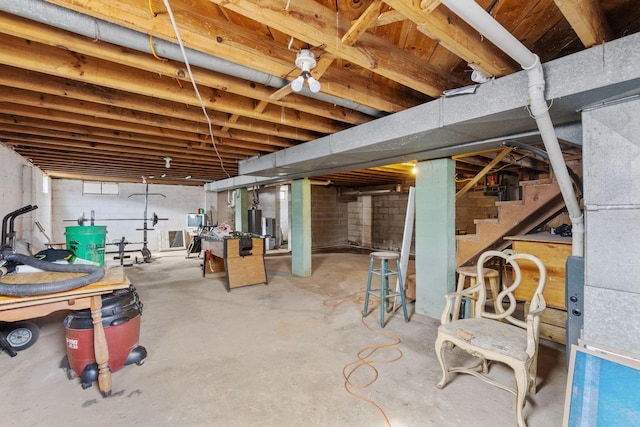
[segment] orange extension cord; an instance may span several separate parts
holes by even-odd
[[[395,362],[402,358],[403,354],[401,350],[396,347],[401,341],[400,338],[394,335],[380,331],[373,330],[365,321],[364,316],[361,316],[361,322],[368,331],[374,334],[390,338],[394,341],[387,344],[367,346],[358,352],[356,360],[344,366],[342,371],[345,382],[344,387],[348,394],[369,404],[378,410],[384,418],[387,426],[391,426],[390,422],[385,412],[377,403],[354,392],[352,389],[356,389],[363,390],[371,386],[378,378],[379,374],[374,365],[379,364],[387,364]],[[352,303],[360,306],[364,304],[364,297],[362,294],[366,291],[362,289],[345,297],[333,298],[324,301],[324,305],[329,307],[334,308],[344,303]],[[354,384],[352,381],[353,374],[365,367],[373,378],[364,384]],[[388,349],[395,352],[397,356],[387,359],[372,359],[377,352],[384,349]],[[378,302],[379,305],[379,299],[370,299],[370,302]],[[374,306],[371,311],[375,310]]]

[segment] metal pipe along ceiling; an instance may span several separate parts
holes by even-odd
[[[8,13],[74,33],[120,46],[151,54],[148,35],[98,19],[40,0],[0,0],[0,10]],[[243,66],[211,55],[187,48],[186,51],[190,64],[212,71],[248,80],[278,89],[289,84],[288,80]],[[298,94],[354,110],[373,117],[383,117],[386,113],[361,105],[349,100],[319,93],[315,95],[306,89]],[[179,45],[154,37],[154,49],[158,55],[180,62],[184,61]]]

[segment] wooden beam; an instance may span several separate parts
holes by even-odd
[[[365,33],[370,26],[376,21],[380,14],[384,3],[380,0],[374,0],[344,35],[341,40],[344,45],[353,45],[361,35]]]
[[[106,117],[154,126],[161,126],[176,129],[198,129],[202,132],[208,132],[207,125],[201,110],[161,99],[139,95],[131,94],[108,88],[99,88],[62,78],[10,67],[0,64],[0,85],[4,85],[0,94],[3,100],[22,104],[39,106],[84,114],[89,111],[97,117]],[[215,126],[228,127],[304,141],[312,140],[320,137],[318,133],[280,124],[270,123],[243,117],[234,121],[228,120],[228,116],[219,114],[209,116]]]
[[[397,22],[403,21],[407,19],[406,17],[399,12],[395,10],[390,10],[381,13],[378,17],[376,21],[371,24],[371,27],[375,26],[379,26],[388,25]]]
[[[333,10],[323,6],[313,0],[296,0],[291,2],[288,9],[277,7],[265,0],[236,0],[232,2],[225,0],[208,0],[222,7],[227,8],[243,16],[262,22],[268,22],[270,27],[303,41],[313,46],[323,46],[325,50],[338,57],[353,63],[382,76],[430,96],[439,97],[444,88],[451,86],[450,78],[433,69],[424,61],[388,42],[366,32],[361,35],[361,42],[367,49],[362,49],[341,43],[336,35],[345,33],[350,26],[348,22]]]
[[[77,57],[74,53],[58,49],[52,49],[38,43],[27,43],[23,40],[6,35],[0,45],[0,57],[6,58],[3,63],[16,67],[132,93],[171,101],[200,108],[200,103],[191,86],[182,88],[172,79],[152,73],[121,66],[117,64],[88,56]],[[290,109],[273,106],[255,118],[253,100],[205,87],[199,87],[201,98],[206,108],[213,110],[262,120],[273,123],[285,124],[322,133],[334,133],[347,128],[344,124],[332,120]],[[30,54],[23,55],[27,46]]]
[[[263,37],[256,41],[256,33],[249,28],[234,24],[219,16],[218,7],[208,2],[189,2],[185,4],[180,0],[172,0],[183,41],[190,48],[276,76],[286,76],[290,71],[296,55],[284,45],[274,42],[271,37]],[[128,28],[174,42],[176,37],[169,18],[163,8],[154,18],[149,12],[146,0],[50,0],[51,3]],[[393,90],[384,82],[372,80],[368,76],[355,74],[345,69],[336,68],[331,70],[332,86],[323,88],[323,92],[337,97],[350,99],[357,103],[382,111],[397,112],[424,102],[417,97]],[[261,16],[248,14],[248,18],[258,22]],[[220,5],[224,6],[227,0],[219,0]],[[328,32],[326,28],[313,31]]]
[[[597,0],[554,0],[555,3],[583,43],[586,48],[612,40],[613,35],[605,16]]]
[[[2,105],[2,113],[0,113],[0,121],[9,122],[3,117],[11,117],[12,123],[39,127],[38,123],[41,123],[40,127],[55,129],[58,123],[69,132],[90,134],[94,129],[108,131],[114,134],[123,134],[127,133],[147,135],[157,138],[167,138],[195,144],[210,144],[210,138],[205,128],[195,123],[179,130],[146,125],[132,122],[95,117],[92,112],[87,110],[71,113],[44,108],[16,104],[4,101]],[[288,139],[271,136],[267,138],[261,134],[237,130],[225,133],[214,130],[214,137],[233,139],[239,146],[270,151],[291,147],[297,144]],[[40,122],[31,122],[30,119],[40,119]]]
[[[412,0],[385,0],[386,4],[398,11],[416,24],[421,32],[439,43],[447,49],[468,63],[474,63],[495,76],[502,76],[518,70],[518,66],[504,54],[492,45],[486,42],[483,37],[456,15],[445,8],[437,8],[428,13],[421,8],[419,2]]]
[[[420,4],[420,8],[426,13],[430,13],[434,10],[441,4],[441,0],[422,0]]]
[[[61,46],[68,50],[90,56],[98,56],[102,60],[107,60],[121,65],[176,78],[184,81],[183,86],[192,86],[183,64],[175,61],[159,61],[147,54],[107,43],[100,42],[28,20],[0,12],[0,33],[23,38],[57,48]],[[245,97],[265,101],[269,100],[275,104],[332,119],[339,120],[352,124],[361,124],[371,120],[369,116],[352,111],[347,112],[341,111],[332,114],[331,109],[340,110],[336,106],[312,99],[305,99],[305,102],[298,102],[294,99],[289,102],[270,99],[272,90],[268,87],[261,85],[248,85],[246,80],[211,71],[196,67],[192,67],[193,76],[197,83],[225,93],[231,93]]]
[[[458,200],[467,192],[494,167],[507,155],[512,151],[513,151],[513,147],[508,147],[503,150],[485,167],[470,181],[460,190],[456,194],[455,198]]]

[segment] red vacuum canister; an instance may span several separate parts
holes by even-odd
[[[109,367],[111,372],[115,372],[124,366],[135,363],[142,366],[147,355],[146,349],[138,345],[140,332],[140,322],[142,311],[142,305],[132,284],[129,289],[119,290],[102,297],[102,322],[105,333],[109,355]],[[66,345],[67,355],[62,364],[67,370],[67,374],[70,380],[80,375],[82,388],[87,389],[98,377],[98,367],[95,361],[93,323],[90,309],[72,312],[65,318],[64,323],[66,334]]]

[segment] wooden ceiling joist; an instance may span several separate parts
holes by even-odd
[[[553,0],[585,46],[589,47],[612,40],[612,32],[601,8],[598,0]]]
[[[227,20],[222,20],[209,10],[216,5],[201,2],[197,7],[202,10],[179,15],[181,38],[188,47],[276,76],[287,77],[294,68],[295,54],[286,46],[274,43],[272,39],[263,37],[256,41],[256,33],[245,26],[235,25]],[[148,12],[147,2],[143,0],[128,1],[84,0],[75,0],[71,2],[64,0],[50,0],[51,3],[128,28],[134,29],[174,43],[176,38],[168,16],[164,8],[155,17],[151,17]],[[336,68],[330,70],[331,86],[325,86],[321,91],[334,96],[350,99],[357,103],[382,111],[391,112],[401,111],[420,102],[419,98],[400,96],[384,84],[374,81],[365,76],[359,76]],[[182,9],[196,9],[195,2],[189,2],[188,6],[182,6]],[[182,2],[173,0],[173,7],[178,8]],[[258,19],[260,15],[253,15],[249,19]]]

